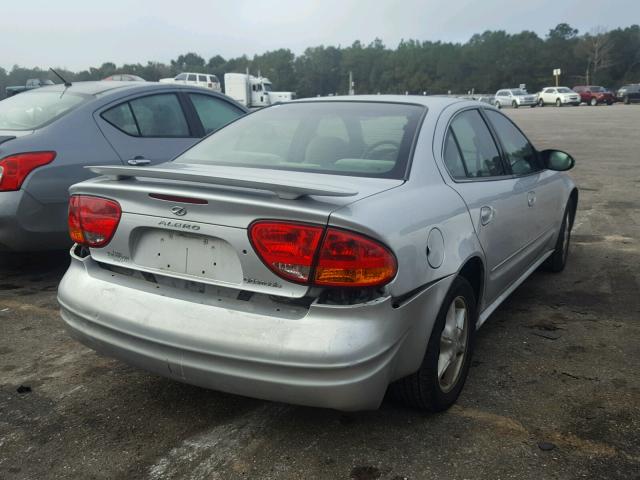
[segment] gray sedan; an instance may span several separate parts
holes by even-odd
[[[60,312],[72,335],[90,347],[150,371],[191,384],[259,398],[346,410],[377,409],[390,384],[392,394],[412,406],[436,411],[448,408],[460,394],[470,365],[476,331],[508,296],[540,265],[559,273],[565,266],[578,198],[577,188],[565,172],[575,163],[564,151],[537,151],[515,124],[495,108],[478,102],[438,97],[364,96],[298,101],[262,109],[228,125],[170,162],[150,168],[99,166],[91,169],[104,176],[71,187],[69,228],[76,245],[71,251],[72,262],[59,287]]]
[[[66,223],[69,186],[93,175],[84,166],[98,163],[118,165],[129,164],[141,165],[160,163],[171,159],[195,143],[207,133],[246,113],[245,108],[227,97],[200,89],[171,85],[131,82],[78,82],[68,87],[58,85],[32,90],[0,102],[0,251],[33,251],[70,247]]]

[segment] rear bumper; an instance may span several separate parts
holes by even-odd
[[[91,348],[139,367],[179,381],[236,394],[276,401],[343,410],[364,410],[378,408],[390,382],[416,371],[422,360],[435,318],[453,277],[443,279],[398,306],[388,297],[360,305],[340,306],[313,304],[309,307],[289,308],[283,305],[278,309],[260,302],[245,302],[244,311],[240,311],[236,299],[206,297],[202,293],[162,286],[105,270],[91,258],[80,259],[72,254],[72,262],[60,285],[58,296],[62,317],[74,337]]]
[[[63,204],[43,205],[26,192],[20,189],[20,191],[0,192],[0,252],[21,252],[51,250],[67,248],[71,243],[66,228],[66,223],[63,212],[66,208]]]

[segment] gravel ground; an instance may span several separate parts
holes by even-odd
[[[378,411],[351,414],[265,402],[201,389],[150,375],[92,352],[69,338],[57,313],[56,286],[68,263],[66,254],[0,256],[0,479],[89,478],[204,479],[478,479],[640,479],[640,133],[640,106],[506,109],[538,146],[564,148],[577,158],[577,167],[571,172],[581,189],[569,266],[563,274],[534,273],[495,313],[479,333],[475,357],[468,382],[457,405],[445,413],[432,415],[406,409],[387,401]]]

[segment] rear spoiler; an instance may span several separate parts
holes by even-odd
[[[262,170],[259,175],[252,175],[243,171],[242,176],[217,174],[213,168],[211,173],[199,171],[192,171],[173,168],[111,166],[110,166],[87,166],[89,170],[95,173],[112,177],[116,179],[139,178],[149,178],[190,182],[261,190],[273,192],[280,198],[292,200],[304,196],[312,195],[342,197],[358,195],[358,191],[324,185],[302,180],[298,178],[287,180],[276,170],[271,170],[267,176]]]

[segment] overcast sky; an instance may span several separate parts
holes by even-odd
[[[0,16],[0,66],[9,69],[15,64],[30,67],[58,66],[78,70],[110,61],[117,64],[143,62],[150,60],[166,62],[182,53],[194,51],[207,59],[217,54],[227,58],[285,47],[299,54],[308,46],[326,45],[347,46],[357,39],[367,43],[379,36],[388,47],[395,47],[401,39],[437,40],[464,42],[473,34],[488,30],[504,29],[510,32],[532,30],[543,36],[557,23],[566,22],[584,33],[599,25],[611,29],[640,22],[640,0],[527,0],[421,0],[198,0],[8,0],[2,4]]]

